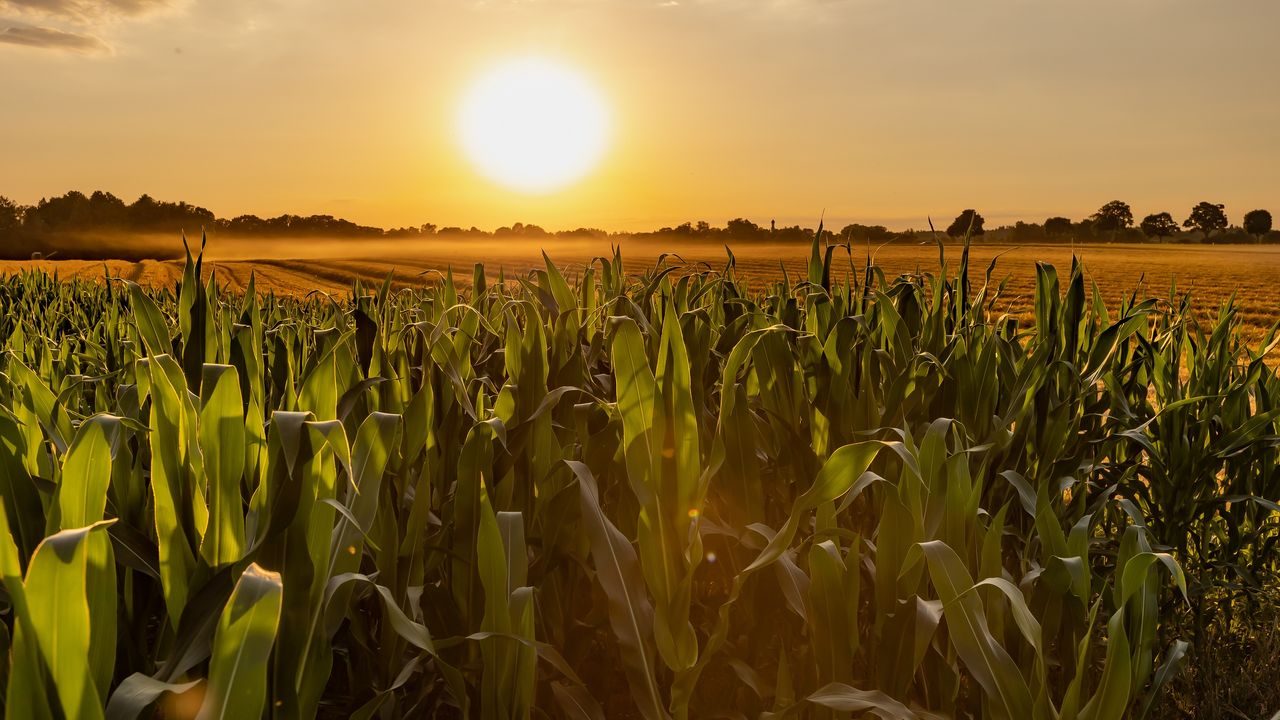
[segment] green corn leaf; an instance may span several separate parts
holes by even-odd
[[[112,468],[112,445],[121,427],[120,418],[103,414],[93,416],[83,423],[77,432],[63,461],[62,478],[58,491],[59,520],[61,528],[83,527],[101,520],[105,509]]]
[[[1094,694],[1081,710],[1079,716],[1080,720],[1120,720],[1125,717],[1130,703],[1132,674],[1129,644],[1125,629],[1123,609],[1118,609],[1108,623],[1108,640],[1106,657],[1098,687]]]
[[[1012,720],[1031,716],[1031,699],[1029,687],[1013,659],[990,632],[981,601],[976,595],[967,592],[974,586],[971,576],[955,552],[943,542],[934,540],[920,545],[928,564],[930,575],[944,605],[943,613],[947,624],[947,634],[968,671],[984,691],[996,716]]]
[[[814,705],[842,712],[864,713],[869,712],[881,718],[900,720],[917,720],[920,716],[905,705],[880,691],[867,691],[858,689],[842,683],[830,683],[818,689],[803,700],[776,713],[767,713],[762,717],[780,719],[804,715],[808,706]]]
[[[652,645],[652,606],[645,592],[637,557],[630,543],[606,517],[600,505],[599,493],[594,475],[586,465],[575,461],[565,461],[578,478],[581,515],[591,547],[591,556],[596,569],[596,577],[609,601],[609,620],[618,640],[636,709],[647,720],[663,720],[667,717],[654,672],[655,657]]]
[[[105,720],[135,720],[141,717],[157,702],[169,695],[181,695],[202,686],[204,680],[196,680],[180,683],[167,683],[139,673],[135,673],[124,680],[111,695],[105,710]]]
[[[219,619],[215,636],[205,697],[197,716],[198,720],[221,720],[225,718],[254,718],[262,716],[267,706],[267,677],[268,659],[275,641],[280,617],[283,586],[280,574],[260,568],[255,562],[245,569]]]
[[[23,585],[29,625],[51,683],[56,690],[57,701],[66,717],[102,718],[106,688],[96,688],[93,661],[92,625],[95,621],[114,623],[114,617],[93,618],[90,610],[89,593],[113,592],[109,589],[88,586],[87,578],[98,576],[90,571],[91,535],[102,535],[105,542],[105,529],[114,521],[103,521],[82,528],[63,530],[45,539],[33,555]],[[97,562],[106,562],[109,558],[98,556]]]
[[[237,370],[232,365],[203,365],[201,392],[199,439],[209,486],[209,524],[201,548],[201,556],[208,565],[215,567],[236,562],[243,556],[245,548],[244,503],[241,489],[246,456],[247,431],[241,405],[242,395]]]

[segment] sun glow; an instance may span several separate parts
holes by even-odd
[[[521,192],[539,194],[555,191],[582,179],[600,163],[609,141],[609,114],[601,96],[585,77],[564,65],[538,58],[526,58],[502,63],[478,79],[467,92],[459,112],[460,139],[463,150],[479,172],[499,184]]]

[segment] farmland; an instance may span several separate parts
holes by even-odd
[[[530,248],[496,245],[349,261],[340,246],[304,261],[211,253],[175,263],[16,262],[0,285],[0,577],[10,601],[1,626],[10,661],[6,696],[6,717],[136,717],[194,707],[205,717],[701,718],[705,717],[1068,718],[1091,720],[1276,711],[1263,671],[1277,609],[1280,381],[1254,347],[1277,312],[1276,251],[1266,248],[1086,248],[1079,266],[1067,248],[948,247],[945,267],[933,247],[882,247],[872,265],[816,243],[810,248],[697,249],[660,262],[657,248],[553,247],[554,264]],[[983,276],[996,252],[1010,282]],[[1201,304],[1169,295],[1174,276]]]
[[[380,284],[390,271],[397,287],[438,283],[442,276],[433,272],[454,268],[456,282],[469,282],[474,262],[483,261],[488,275],[496,278],[500,270],[512,278],[540,266],[544,250],[571,274],[612,251],[606,242],[560,240],[537,244],[522,240],[443,238],[435,241],[370,241],[321,239],[314,242],[222,240],[209,244],[204,265],[230,291],[242,291],[254,273],[258,290],[299,296],[315,290],[333,294],[346,294],[354,280]],[[1109,305],[1140,289],[1163,298],[1176,283],[1178,291],[1191,291],[1197,307],[1214,311],[1234,293],[1237,297],[1240,317],[1249,333],[1257,335],[1280,319],[1280,246],[1214,245],[1029,245],[974,244],[972,251],[975,272],[982,274],[993,259],[999,258],[993,276],[996,283],[1008,277],[1000,308],[1030,318],[1035,282],[1035,262],[1042,261],[1069,268],[1073,253],[1083,260],[1088,281],[1096,282]],[[66,278],[102,279],[104,272],[151,287],[171,287],[182,277],[182,260],[126,261],[0,261],[0,275],[34,268]],[[936,269],[938,254],[935,244],[893,244],[878,247],[854,246],[849,254],[839,252],[834,273],[843,278],[851,259],[858,273],[869,253],[888,276]],[[804,276],[805,248],[767,244],[734,246],[738,275],[749,287],[780,279],[782,266],[794,277]],[[720,269],[727,260],[723,246],[696,243],[677,248],[639,241],[623,243],[622,249],[635,273],[653,264],[663,253],[680,252],[669,262],[698,269]],[[160,240],[150,240],[148,247],[161,249]]]

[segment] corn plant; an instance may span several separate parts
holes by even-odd
[[[941,250],[936,270],[889,279],[871,262],[814,239],[805,278],[757,279],[740,275],[731,252],[722,270],[681,266],[673,257],[629,276],[619,250],[575,270],[545,262],[522,277],[452,276],[416,287],[355,285],[345,299],[225,293],[192,253],[175,289],[144,288],[119,278],[68,282],[33,272],[0,280],[0,579],[4,588],[5,715],[12,718],[265,717],[694,718],[711,717],[1120,719],[1147,714],[1197,638],[1177,635],[1275,577],[1277,388],[1263,348],[1244,347],[1231,306],[1205,332],[1181,295],[1106,306],[1078,263],[1062,285],[1054,267],[1039,266],[1033,325],[1000,313],[1001,281],[970,269],[966,247],[954,272]]]

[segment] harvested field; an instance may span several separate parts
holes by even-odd
[[[542,249],[569,274],[609,251],[607,243],[596,241],[553,241],[442,239],[436,241],[403,243],[380,241],[361,244],[323,240],[312,243],[230,240],[211,243],[205,252],[205,267],[232,291],[244,290],[252,273],[260,290],[292,295],[347,292],[354,280],[379,283],[392,271],[397,287],[440,281],[438,273],[453,268],[460,283],[469,283],[473,264],[482,261],[491,278],[501,271],[511,278],[540,265]],[[1275,321],[1280,303],[1280,246],[1201,245],[1053,245],[978,245],[971,248],[975,282],[996,258],[993,282],[1008,280],[1002,295],[1010,313],[1025,317],[1032,306],[1036,261],[1048,262],[1067,272],[1074,252],[1084,261],[1088,278],[1097,283],[1110,306],[1141,287],[1141,294],[1165,297],[1175,283],[1179,291],[1191,291],[1200,311],[1213,312],[1234,294],[1248,335],[1259,336]],[[108,274],[150,286],[174,285],[181,276],[182,260],[104,261],[44,260],[36,261],[0,261],[0,275],[36,268],[62,277],[101,278]],[[794,279],[804,272],[807,247],[757,244],[734,248],[739,274],[755,285],[780,279],[784,266]],[[860,272],[868,252],[889,275],[936,268],[937,246],[892,244],[877,248],[855,247],[851,256],[837,254],[837,270]],[[678,258],[668,257],[668,262],[722,267],[727,259],[724,248],[709,244],[684,245]],[[655,242],[626,242],[622,247],[631,272],[637,273],[653,265],[663,252]],[[948,263],[959,263],[961,248],[947,246]]]

